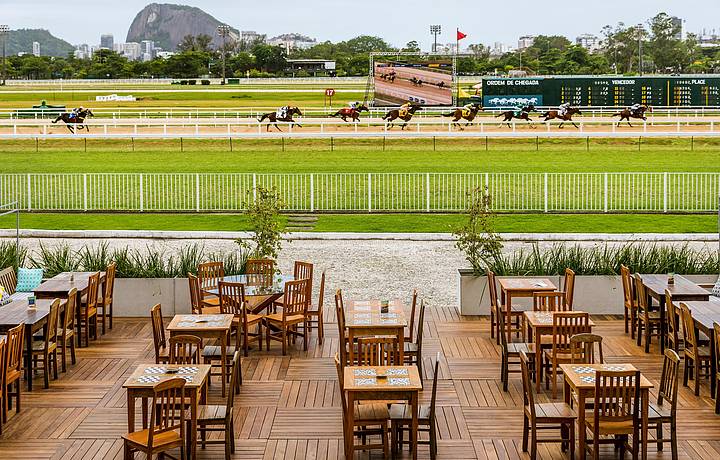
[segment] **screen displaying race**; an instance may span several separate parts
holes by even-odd
[[[430,106],[453,106],[453,63],[449,60],[422,60],[417,59],[401,61],[395,60],[375,60],[374,65],[374,106],[394,106],[409,102]]]

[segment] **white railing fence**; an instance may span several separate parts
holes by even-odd
[[[17,201],[19,208],[28,211],[146,212],[204,212],[241,211],[253,197],[253,192],[257,187],[276,188],[290,212],[458,212],[466,209],[467,193],[474,188],[487,186],[493,198],[493,209],[502,212],[578,212],[601,213],[624,212],[684,212],[695,213],[716,211],[717,199],[720,192],[720,173],[632,173],[303,173],[299,174],[197,173],[0,174],[0,202]]]

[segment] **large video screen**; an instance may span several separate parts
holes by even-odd
[[[453,106],[453,69],[451,60],[424,60],[416,58],[400,61],[387,59],[374,61],[374,106],[396,106],[409,101],[420,105],[435,106]]]

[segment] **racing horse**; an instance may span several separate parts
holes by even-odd
[[[646,121],[648,119],[645,115],[646,112],[652,112],[652,108],[646,105],[642,105],[636,110],[638,111],[633,111],[628,108],[623,109],[623,110],[612,115],[614,117],[621,116],[617,126],[619,127],[622,121],[626,120],[628,125],[631,127],[630,118],[639,119]]]
[[[478,104],[474,104],[470,109],[462,108],[458,108],[453,111],[441,114],[444,117],[454,117],[452,124],[456,126],[461,130],[464,130],[464,127],[460,125],[459,120],[463,119],[467,121],[465,128],[473,121],[477,114],[483,108]]]
[[[394,109],[387,112],[385,116],[381,118],[386,121],[388,128],[395,126],[393,122],[397,119],[401,119],[405,122],[400,129],[404,130],[408,123],[411,119],[415,112],[422,109],[422,107],[418,105],[413,105],[404,113],[402,115],[400,109]]]
[[[282,131],[279,127],[277,123],[282,122],[290,123],[290,127],[297,125],[299,127],[303,127],[293,119],[293,115],[303,116],[303,115],[299,108],[295,106],[289,106],[285,112],[285,116],[280,118],[277,114],[277,111],[263,114],[257,121],[262,122],[266,119],[268,119],[268,122],[266,131],[270,132],[269,131],[271,123],[278,131]]]
[[[505,116],[500,125],[505,124],[510,128],[511,126],[509,122],[513,119],[525,120],[531,128],[535,128],[532,124],[532,119],[530,119],[529,114],[532,112],[538,112],[533,104],[529,105],[521,108],[520,111],[514,110],[510,110],[502,112],[495,117]]]
[[[73,114],[65,112],[60,115],[54,120],[50,123],[56,124],[60,121],[64,122],[71,133],[75,134],[75,129],[80,130],[85,129],[89,132],[89,127],[85,123],[86,118],[92,117],[94,116],[93,112],[89,109],[83,109],[73,116]]]
[[[572,120],[572,116],[576,114],[581,116],[582,112],[577,108],[573,107],[569,107],[564,115],[561,115],[559,110],[552,110],[545,112],[540,116],[544,118],[543,123],[553,119],[558,119],[562,121],[558,127],[562,129],[565,122],[570,122],[574,127],[579,128]]]
[[[365,111],[369,112],[369,108],[363,104],[356,108],[345,107],[339,110],[335,113],[330,115],[330,117],[338,117],[338,116],[346,122],[348,117],[354,122],[359,122],[359,117],[361,112]]]

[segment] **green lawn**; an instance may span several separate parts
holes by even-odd
[[[497,217],[497,231],[505,233],[713,233],[718,231],[717,217],[713,215],[575,215],[544,214],[513,215],[504,214]],[[248,229],[247,220],[242,214],[34,214],[22,213],[20,226],[25,229],[78,230],[180,230],[211,231],[240,231]],[[319,215],[314,232],[361,232],[365,233],[388,232],[450,232],[461,224],[465,218],[461,215],[433,214],[364,214],[360,215]],[[0,228],[15,228],[15,216],[0,217]]]

